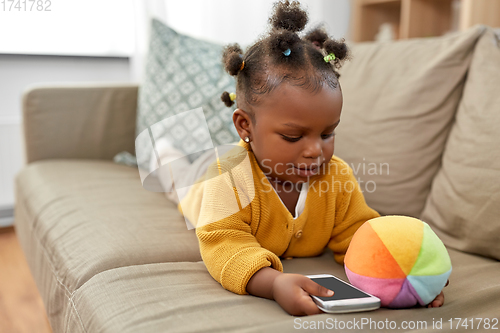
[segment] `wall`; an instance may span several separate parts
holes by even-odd
[[[267,26],[267,22],[274,0],[187,0],[183,1],[175,0],[134,0],[134,10],[136,26],[136,46],[132,61],[133,80],[141,81],[143,77],[144,61],[148,47],[149,21],[151,17],[155,17],[166,23],[178,32],[217,43],[224,44],[237,42],[243,47],[252,43],[264,32]],[[309,24],[305,27],[306,31],[320,23],[325,23],[328,32],[335,38],[345,37],[349,41],[348,31],[350,19],[350,0],[300,0],[301,4],[309,11]]]
[[[244,1],[240,0],[197,0],[187,1],[165,0],[166,13],[165,18],[174,29],[205,39],[224,44],[238,42],[243,45],[251,44],[264,32],[268,18],[273,6],[273,1],[265,0]],[[349,0],[301,0],[301,5],[307,9],[309,16],[309,22],[304,31],[322,22],[327,23],[328,31],[336,37],[344,37],[347,33],[349,17]],[[188,9],[193,5],[201,10],[193,12]],[[178,13],[189,13],[189,19]]]
[[[130,67],[128,58],[87,57],[59,56],[13,55],[0,54],[0,226],[10,224],[12,220],[9,216],[14,203],[14,176],[22,167],[24,163],[24,157],[21,127],[21,100],[22,94],[26,87],[33,84],[48,83],[103,82],[130,82]]]

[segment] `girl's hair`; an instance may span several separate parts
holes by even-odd
[[[271,32],[258,41],[244,53],[238,44],[230,44],[224,48],[222,57],[225,70],[231,75],[236,77],[236,93],[239,104],[245,103],[250,105],[257,104],[261,95],[268,94],[284,82],[316,91],[322,88],[325,83],[333,89],[337,88],[340,75],[336,70],[340,68],[344,59],[348,57],[348,49],[344,40],[337,41],[330,38],[323,28],[316,28],[301,38],[297,33],[303,29],[308,20],[307,13],[302,9],[297,1],[282,1],[274,4],[273,14],[269,21],[271,25]],[[224,92],[220,98],[228,107],[234,104],[228,92]],[[331,53],[335,54],[335,59],[328,62],[323,58]]]

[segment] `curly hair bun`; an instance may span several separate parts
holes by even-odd
[[[222,60],[224,65],[225,70],[231,75],[233,76],[237,75],[242,67],[243,59],[243,54],[242,50],[239,45],[240,44],[234,43],[236,44],[231,44],[226,46],[223,50]]]
[[[327,54],[334,53],[336,58],[336,60],[342,60],[346,58],[348,53],[348,48],[346,44],[344,39],[337,41],[332,39],[328,39],[324,42],[323,47]]]
[[[227,91],[224,91],[221,96],[221,99],[227,107],[231,107],[234,103],[235,102],[231,100],[230,95]]]
[[[307,33],[304,37],[304,39],[311,42],[316,48],[321,49],[324,47],[324,44],[327,39],[329,39],[329,37],[326,31],[322,28],[317,28]]]
[[[288,49],[291,49],[296,44],[300,42],[300,37],[295,33],[289,31],[283,30],[273,35],[274,38],[269,41],[270,48],[273,52],[282,53]]]
[[[278,29],[284,29],[293,32],[297,32],[303,30],[308,21],[308,15],[304,10],[300,8],[300,3],[296,1],[291,2],[287,0],[281,2],[275,3],[273,8],[274,12],[272,16],[269,21],[273,28]]]

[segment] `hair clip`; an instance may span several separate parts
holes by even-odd
[[[236,94],[234,93],[230,93],[229,96],[231,101],[234,101],[236,98]]]
[[[245,65],[245,61],[242,61],[242,63],[239,70],[242,71],[243,70]]]
[[[291,53],[291,49],[289,47],[287,50],[283,51],[283,54],[288,57]]]
[[[336,59],[335,54],[333,53],[332,53],[328,54],[328,55],[324,57],[324,61],[328,63],[329,62]]]

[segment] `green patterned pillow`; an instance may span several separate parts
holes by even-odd
[[[232,122],[232,114],[235,108],[227,108],[220,99],[222,91],[235,92],[235,81],[224,70],[221,59],[223,46],[192,38],[178,33],[154,18],[152,22],[150,45],[146,65],[145,79],[139,89],[136,134],[136,153],[138,167],[148,170],[152,148],[151,135],[154,140],[164,136],[171,141],[176,148],[187,154],[192,162],[198,152],[219,145],[238,141],[239,137]],[[193,110],[201,107],[203,111],[201,118],[184,111]],[[149,130],[149,135],[138,135],[145,130]],[[205,132],[208,124],[209,133]]]

